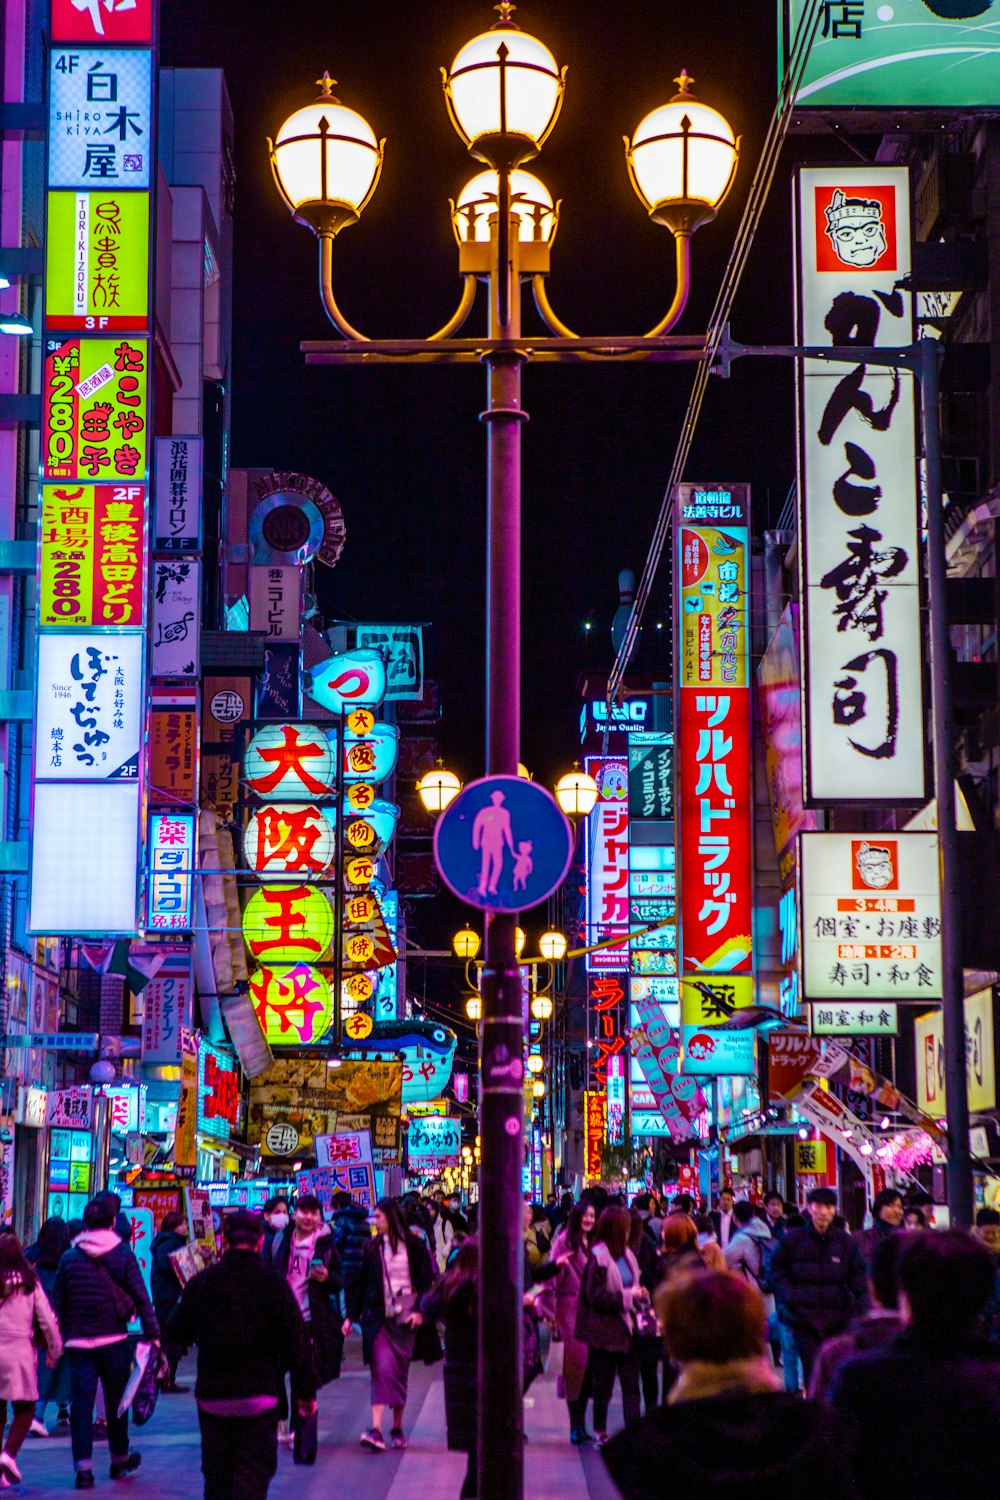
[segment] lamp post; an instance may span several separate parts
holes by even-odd
[[[526,361],[631,357],[702,358],[705,340],[669,338],[687,302],[690,283],[690,237],[715,216],[734,179],[740,144],[722,116],[696,99],[685,72],[670,103],[648,115],[625,146],[628,171],[650,218],[671,230],[676,242],[677,281],[668,313],[640,337],[581,339],[556,315],[545,287],[559,210],[543,183],[522,168],[539,153],[559,114],[566,78],[547,46],[515,25],[512,5],[504,0],[496,26],[468,41],[442,75],[449,116],[471,155],[484,165],[451,206],[464,289],[452,318],[426,340],[371,340],[350,324],[335,299],[332,274],[333,242],[339,231],[357,222],[378,181],[384,146],[361,116],[334,98],[330,76],[324,74],[319,99],[286,120],[269,147],[277,188],[296,220],[313,230],[319,240],[320,290],[325,310],[344,343],[303,346],[309,362],[410,360],[485,363],[487,370],[487,449],[486,774],[516,775],[520,764],[520,667],[521,429],[527,418],[521,399],[521,370]],[[522,990],[514,913],[487,914],[482,975],[479,1364],[479,1494],[482,1500],[519,1500],[523,1490],[521,1306],[522,1298],[523,1031]],[[530,279],[538,312],[553,337],[522,339],[521,288]],[[487,338],[457,338],[472,308],[480,278],[488,287]],[[563,791],[578,815],[585,812],[593,784],[580,773]],[[542,1098],[545,1085],[538,1079],[532,1093]]]

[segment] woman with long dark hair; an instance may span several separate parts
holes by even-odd
[[[551,1250],[550,1265],[557,1267],[556,1274],[544,1284],[535,1304],[537,1312],[558,1332],[561,1342],[563,1364],[561,1382],[569,1413],[571,1442],[579,1446],[592,1437],[586,1430],[586,1409],[591,1393],[588,1371],[589,1351],[587,1345],[575,1336],[576,1323],[582,1282],[587,1263],[590,1237],[597,1221],[597,1215],[593,1203],[582,1200],[571,1208],[566,1222],[557,1232]]]
[[[590,1349],[589,1365],[593,1391],[595,1446],[602,1447],[607,1441],[607,1417],[616,1374],[621,1386],[625,1423],[637,1421],[640,1415],[640,1367],[633,1308],[649,1301],[649,1294],[642,1285],[639,1264],[627,1244],[632,1223],[628,1209],[616,1206],[603,1209],[591,1236],[590,1251],[582,1282],[575,1333]]]
[[[44,1337],[50,1367],[54,1367],[62,1354],[62,1340],[56,1318],[36,1272],[24,1256],[20,1242],[14,1233],[0,1234],[0,1435],[6,1425],[8,1403],[12,1405],[13,1419],[0,1455],[0,1480],[5,1484],[20,1482],[22,1476],[15,1458],[30,1429],[38,1396],[36,1351],[33,1342],[36,1330]]]
[[[64,1354],[53,1369],[46,1360],[46,1350],[38,1349],[37,1354],[37,1376],[39,1396],[30,1430],[35,1436],[44,1437],[49,1435],[45,1423],[45,1414],[48,1404],[57,1404],[59,1425],[68,1427],[69,1419],[70,1381],[69,1362]],[[35,1242],[25,1250],[25,1258],[33,1267],[47,1297],[50,1296],[61,1255],[71,1246],[71,1235],[66,1221],[59,1217],[50,1217],[42,1224]]]
[[[393,1449],[405,1449],[407,1444],[402,1425],[407,1395],[409,1368],[416,1351],[423,1318],[419,1306],[421,1298],[433,1285],[434,1275],[428,1244],[406,1225],[397,1201],[382,1199],[374,1212],[376,1235],[366,1250],[360,1276],[348,1293],[347,1318],[343,1326],[345,1337],[354,1321],[361,1321],[364,1361],[370,1365],[372,1425],[361,1437],[361,1444],[373,1451],[386,1450],[382,1427],[386,1407],[392,1407],[393,1421],[390,1438]],[[427,1331],[437,1343],[432,1324]],[[435,1357],[428,1347],[424,1357]]]
[[[477,1278],[479,1262],[478,1241],[467,1237],[455,1252],[448,1270],[421,1303],[424,1318],[442,1320],[444,1325],[444,1390],[448,1449],[468,1454],[467,1470],[459,1500],[472,1500],[478,1493],[477,1470]]]

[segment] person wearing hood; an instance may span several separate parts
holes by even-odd
[[[835,1418],[821,1406],[781,1391],[766,1353],[767,1320],[761,1296],[748,1281],[729,1272],[679,1272],[657,1293],[656,1304],[668,1355],[679,1374],[665,1404],[611,1440],[603,1449],[604,1460],[624,1500],[762,1500],[848,1500],[855,1494]]]
[[[48,1437],[48,1430],[44,1424],[47,1405],[56,1404],[60,1426],[68,1426],[68,1408],[70,1396],[68,1359],[63,1355],[55,1366],[49,1364],[46,1350],[38,1349],[37,1372],[39,1397],[30,1430],[36,1437]],[[67,1222],[54,1215],[43,1222],[36,1241],[25,1249],[25,1257],[35,1272],[46,1296],[51,1296],[58,1266],[63,1253],[70,1247],[72,1239]]]
[[[116,1211],[109,1195],[88,1202],[83,1215],[84,1229],[60,1261],[53,1287],[52,1304],[59,1321],[70,1366],[72,1452],[78,1489],[93,1488],[93,1409],[99,1382],[103,1390],[106,1406],[111,1478],[123,1478],[140,1466],[140,1453],[129,1451],[128,1412],[119,1417],[118,1408],[131,1372],[132,1354],[127,1329],[132,1317],[138,1315],[145,1340],[158,1344],[161,1332],[135,1255],[114,1229]]]
[[[1000,1344],[1000,1212],[993,1208],[983,1207],[976,1212],[974,1235],[983,1244],[990,1255],[995,1271],[995,1276],[993,1292],[983,1315],[983,1331],[993,1344]]]
[[[176,1210],[165,1214],[159,1233],[155,1235],[150,1245],[151,1267],[150,1279],[153,1303],[158,1323],[163,1329],[180,1297],[182,1286],[170,1256],[187,1243],[188,1231],[186,1215],[182,1211]],[[182,1346],[167,1342],[163,1348],[170,1367],[170,1382],[161,1388],[167,1393],[185,1393],[189,1387],[176,1384],[176,1369],[183,1351]]]
[[[851,1236],[861,1253],[866,1267],[870,1269],[876,1247],[883,1239],[901,1231],[904,1218],[904,1207],[902,1195],[895,1188],[885,1188],[875,1195],[872,1206],[872,1226]]]
[[[752,1205],[744,1200],[735,1204],[733,1212],[734,1224],[734,1234],[724,1252],[727,1269],[742,1275],[763,1294],[766,1280],[765,1267],[765,1248],[771,1249],[772,1237],[768,1224],[758,1217]]]
[[[265,1265],[289,1283],[305,1321],[313,1352],[315,1384],[319,1388],[340,1376],[344,1338],[340,1331],[339,1294],[342,1282],[339,1259],[330,1228],[323,1220],[322,1206],[315,1196],[302,1193],[297,1199],[293,1227],[277,1231],[263,1252]],[[303,1396],[292,1381],[292,1431],[297,1423],[299,1404]]]
[[[846,1361],[857,1355],[885,1348],[904,1326],[899,1307],[899,1259],[908,1239],[903,1233],[884,1236],[876,1247],[869,1270],[871,1308],[863,1317],[853,1320],[846,1333],[828,1340],[819,1349],[809,1382],[808,1393],[810,1398],[827,1402],[836,1377]]]

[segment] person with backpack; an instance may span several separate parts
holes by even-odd
[[[727,1269],[742,1276],[762,1294],[769,1322],[776,1308],[770,1285],[770,1263],[776,1245],[770,1229],[749,1202],[741,1201],[735,1204],[733,1212],[735,1234],[724,1252]]]
[[[134,1315],[140,1319],[144,1340],[159,1345],[160,1329],[134,1253],[115,1231],[116,1210],[112,1197],[104,1195],[88,1202],[83,1215],[84,1229],[60,1261],[53,1287],[52,1303],[61,1327],[70,1367],[71,1393],[71,1437],[77,1489],[93,1488],[93,1409],[99,1382],[103,1390],[106,1408],[111,1478],[122,1479],[140,1467],[141,1455],[129,1449],[128,1411],[119,1417],[118,1408],[131,1373],[132,1355],[127,1328]]]

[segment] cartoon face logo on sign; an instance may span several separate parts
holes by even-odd
[[[891,184],[884,187],[866,187],[864,191],[853,194],[840,187],[817,187],[816,192],[816,235],[817,269],[823,271],[850,269],[861,271],[891,271],[896,269],[896,194]]]
[[[855,889],[898,890],[897,845],[894,841],[887,841],[883,844],[875,844],[864,841],[852,841],[852,884]]]

